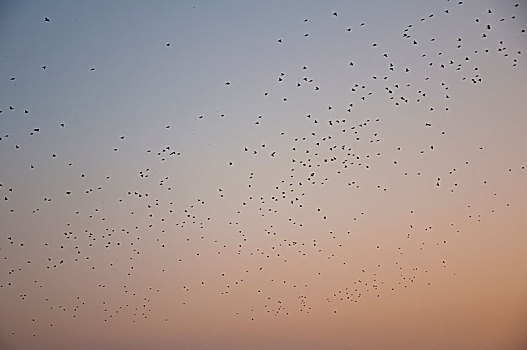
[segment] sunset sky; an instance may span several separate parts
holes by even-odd
[[[524,350],[527,346],[527,2],[518,0],[424,1],[57,1],[0,1],[0,349],[86,350],[105,349],[269,349]]]

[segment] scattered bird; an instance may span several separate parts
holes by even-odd
[[[186,322],[195,304],[225,305],[220,311],[258,323],[260,319],[312,313],[312,305],[338,319],[349,304],[378,299],[407,288],[431,286],[436,273],[454,273],[455,263],[448,245],[466,228],[474,228],[516,204],[496,188],[525,181],[525,166],[514,160],[494,161],[486,145],[463,149],[450,157],[446,147],[456,140],[444,128],[463,95],[451,83],[468,89],[487,80],[486,67],[501,64],[512,70],[524,64],[521,47],[502,27],[509,24],[517,37],[526,32],[514,19],[519,4],[509,5],[509,14],[458,1],[469,13],[457,12],[455,3],[434,13],[414,14],[414,24],[402,27],[394,39],[408,50],[398,52],[360,20],[342,27],[339,23],[348,13],[327,12],[320,17],[321,27],[312,27],[314,20],[297,18],[292,33],[282,33],[280,55],[256,58],[252,65],[265,74],[250,76],[254,84],[243,91],[226,89],[222,100],[209,95],[198,79],[178,88],[202,92],[194,106],[175,90],[162,109],[154,109],[147,94],[122,110],[89,95],[78,97],[86,102],[85,110],[72,110],[64,101],[35,98],[29,75],[36,67],[22,67],[24,75],[7,70],[0,119],[0,154],[6,163],[0,182],[0,220],[9,229],[0,235],[0,288],[6,303],[20,307],[20,320],[7,326],[13,338],[26,333],[37,339],[48,331],[51,338],[66,319],[96,315],[107,324],[126,321],[143,325],[149,320]],[[429,201],[447,197],[456,213],[450,224],[444,211],[431,214],[418,207],[422,200],[408,195],[412,191]],[[58,68],[51,52],[44,62],[53,66],[49,73],[35,75],[35,86],[46,86],[55,91],[70,89],[51,77]],[[389,209],[398,221],[388,222],[390,238],[383,242],[375,234],[363,239]],[[155,57],[141,65],[139,72],[157,71],[160,67]],[[340,51],[316,45],[323,34],[325,42],[353,49]],[[109,94],[115,93],[98,75],[89,76]],[[450,23],[451,18],[474,27],[474,34]],[[480,171],[481,156],[490,161],[489,175]],[[492,174],[502,172],[504,184],[493,184]],[[128,132],[140,114],[140,133]],[[357,248],[370,257],[363,261],[352,255]],[[332,58],[321,66],[317,50]],[[91,91],[90,82],[78,79],[83,91]],[[181,79],[169,69],[161,71],[170,79]],[[335,69],[339,76],[324,76],[325,68]],[[168,309],[159,305],[168,297],[174,302]],[[55,282],[66,271],[72,281]],[[475,202],[466,186],[484,199]],[[83,113],[93,113],[93,120],[82,120]],[[170,64],[185,70],[178,59]],[[120,79],[118,74],[108,73],[108,79]],[[444,26],[433,26],[434,21],[446,21]],[[243,303],[234,302],[238,295],[244,295]],[[28,300],[43,307],[29,307]],[[277,34],[264,38],[272,43]],[[156,84],[163,91],[164,79]]]

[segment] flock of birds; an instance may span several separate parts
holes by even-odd
[[[0,96],[0,129],[5,119],[29,118],[35,123],[25,138],[2,132],[0,144],[4,164],[20,167],[21,178],[47,177],[51,190],[25,192],[22,181],[0,175],[0,259],[0,298],[16,305],[32,300],[41,307],[24,316],[30,327],[11,328],[12,337],[37,337],[54,325],[58,314],[73,318],[98,309],[102,323],[122,319],[137,323],[163,314],[153,306],[169,282],[180,290],[174,297],[177,310],[193,304],[204,293],[216,301],[230,299],[237,307],[227,313],[256,323],[266,313],[282,318],[293,313],[311,313],[321,300],[330,313],[337,313],[344,303],[360,303],[364,298],[377,298],[417,284],[433,286],[433,270],[438,266],[455,276],[446,259],[450,232],[459,233],[462,225],[452,221],[440,229],[418,218],[419,208],[401,208],[408,216],[406,228],[392,228],[403,239],[393,246],[374,236],[368,247],[356,247],[354,241],[368,226],[377,227],[376,217],[355,199],[365,195],[382,198],[398,191],[392,187],[422,184],[428,190],[457,196],[464,184],[457,175],[470,173],[471,160],[441,171],[427,171],[426,166],[443,147],[450,130],[439,120],[450,113],[455,95],[450,86],[462,84],[466,88],[485,83],[485,73],[476,63],[489,56],[514,69],[522,64],[522,52],[500,37],[499,26],[507,21],[525,41],[525,23],[519,23],[520,4],[513,4],[506,16],[487,8],[471,20],[481,37],[466,37],[461,33],[439,39],[426,30],[430,22],[447,21],[465,4],[451,1],[442,13],[431,13],[402,29],[401,35],[409,54],[420,58],[410,63],[391,54],[389,45],[372,42],[370,56],[380,67],[368,81],[350,82],[349,101],[323,101],[315,99],[326,87],[307,62],[299,64],[297,72],[277,72],[261,95],[263,102],[280,106],[298,103],[293,91],[308,89],[307,96],[319,103],[321,112],[303,113],[299,128],[279,129],[271,140],[238,145],[239,153],[223,160],[216,172],[216,188],[199,190],[200,197],[183,197],[172,170],[185,171],[180,164],[190,155],[173,145],[142,149],[148,160],[126,179],[85,168],[61,155],[60,142],[53,153],[41,158],[28,157],[34,138],[46,137],[47,129],[32,117],[33,109],[11,105]],[[407,144],[404,136],[390,139],[391,115],[370,116],[367,109],[381,100],[395,110],[411,107],[420,115],[410,121],[415,131],[426,136],[418,149]],[[81,275],[78,286],[59,298],[48,294],[58,280]],[[135,141],[124,134],[115,139],[110,153],[118,154]],[[466,219],[477,225],[487,213],[468,203]],[[336,273],[344,276],[337,285],[329,283],[323,294],[311,292],[313,285],[321,286]],[[511,205],[490,192],[488,200],[494,204],[490,215]],[[285,35],[275,40],[281,48],[296,40],[309,40],[313,34],[306,31],[302,39]],[[412,265],[410,256],[424,252],[432,258],[426,266]],[[344,25],[341,30],[356,35],[368,30],[368,23],[362,22],[354,26]],[[257,110],[249,128],[263,128],[268,120]],[[69,183],[53,184],[53,176],[59,172],[77,177]],[[47,232],[47,216],[55,217],[63,232]],[[364,263],[355,259],[362,249],[379,261]],[[362,69],[351,57],[342,69],[348,71]],[[30,223],[36,223],[34,235],[18,235]],[[510,165],[503,173],[524,172],[524,165]],[[54,126],[65,136],[69,132],[67,121]],[[160,319],[168,324],[179,315],[167,312]],[[204,124],[213,117],[205,114],[191,117]],[[422,233],[441,231],[449,233],[424,239]],[[245,177],[243,187],[230,183],[230,178]],[[339,11],[327,14],[328,22],[343,17]],[[247,169],[239,164],[260,164],[261,171]],[[104,291],[96,298],[83,292],[94,289]],[[236,80],[228,80],[223,89],[236,89]],[[159,125],[160,133],[172,130],[174,125]],[[53,17],[43,17],[44,25],[53,25]],[[485,146],[476,146],[473,152],[485,152]],[[18,78],[13,75],[7,84],[15,84]],[[87,71],[97,74],[94,67],[86,67]],[[45,72],[51,62],[40,66]],[[175,46],[166,41],[167,51]],[[309,18],[298,21],[309,25]],[[304,264],[314,267],[305,272]]]

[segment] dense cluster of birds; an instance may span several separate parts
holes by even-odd
[[[521,65],[521,51],[503,38],[499,28],[503,22],[511,23],[525,41],[525,23],[518,23],[520,5],[515,3],[506,15],[486,8],[470,20],[480,34],[478,38],[431,32],[427,28],[455,17],[463,2],[449,2],[443,13],[429,13],[400,30],[409,55],[420,60],[392,57],[390,46],[372,41],[369,57],[379,65],[369,81],[349,81],[348,101],[316,99],[326,88],[325,81],[312,72],[308,60],[299,63],[297,71],[280,71],[266,82],[267,89],[261,92],[262,104],[273,104],[278,111],[281,106],[302,103],[295,91],[306,89],[305,96],[318,102],[319,110],[301,115],[302,128],[282,128],[273,139],[238,144],[239,153],[222,160],[215,172],[217,187],[199,189],[200,197],[183,197],[172,169],[184,172],[183,163],[190,153],[175,142],[162,148],[144,147],[145,163],[125,180],[120,175],[104,174],[63,156],[59,140],[51,154],[31,158],[32,140],[48,136],[52,127],[66,138],[68,122],[42,126],[30,106],[14,106],[0,96],[0,128],[5,119],[28,118],[34,124],[23,138],[2,132],[0,143],[3,162],[24,168],[21,177],[30,179],[35,176],[49,179],[50,186],[40,192],[22,188],[20,181],[0,175],[0,240],[0,298],[15,303],[26,303],[31,299],[44,306],[28,316],[28,323],[53,327],[57,312],[77,319],[90,308],[100,310],[102,322],[110,322],[122,316],[134,323],[160,314],[153,305],[169,281],[180,290],[175,298],[180,309],[194,303],[194,294],[206,294],[213,298],[239,298],[247,300],[228,313],[255,322],[266,313],[282,318],[293,313],[311,313],[318,300],[326,304],[329,313],[337,313],[345,302],[357,303],[366,298],[377,297],[419,284],[433,286],[433,270],[438,266],[455,276],[447,261],[447,234],[423,237],[423,233],[435,232],[436,226],[419,217],[419,208],[405,208],[407,227],[393,227],[394,234],[404,238],[394,246],[374,237],[367,247],[356,247],[354,239],[378,219],[354,198],[362,193],[389,197],[396,182],[405,187],[418,182],[431,191],[455,195],[465,186],[458,174],[470,173],[471,159],[447,169],[428,170],[426,166],[442,148],[450,130],[439,118],[450,113],[455,94],[450,88],[457,83],[469,88],[486,82],[478,57],[487,56],[513,69]],[[389,137],[392,116],[367,113],[369,106],[384,102],[395,110],[411,107],[420,115],[406,122],[425,137],[418,148],[407,145],[405,136]],[[63,297],[54,297],[45,291],[71,272],[96,285],[71,290]],[[475,224],[511,204],[490,190],[488,199],[494,206],[489,214],[468,201],[466,219]],[[273,44],[284,47],[296,40],[310,40],[315,33],[308,32],[309,18],[298,19],[306,31],[299,39],[286,33]],[[312,285],[323,285],[333,272],[344,274],[339,286],[328,285],[325,296],[311,293]],[[123,133],[116,137],[109,152],[118,154],[135,141]],[[257,110],[248,121],[250,130],[267,126],[266,113]],[[343,24],[340,29],[354,36],[368,30],[368,23]],[[431,257],[428,266],[415,266],[407,256],[425,251]],[[356,249],[372,250],[371,256],[384,258],[375,263],[356,261]],[[62,232],[47,232],[47,216],[61,220]],[[214,118],[226,120],[227,111],[216,116],[201,114],[190,117],[203,124]],[[353,57],[344,57],[343,71],[362,69]],[[31,326],[20,332],[13,326],[12,336],[40,336]],[[460,232],[462,224],[449,220],[443,232]],[[33,235],[18,235],[26,223],[37,223]],[[501,171],[506,174],[524,173],[525,167],[517,164]],[[294,269],[306,264],[313,267],[297,276],[282,265]],[[53,174],[61,173],[72,181],[53,184]],[[84,295],[85,289],[101,290],[98,300]],[[327,13],[327,21],[341,20],[342,12]],[[42,62],[37,64],[47,75],[54,62]],[[246,178],[244,185],[234,187],[230,178]],[[173,125],[159,125],[159,134],[175,129]],[[228,80],[221,88],[236,89],[236,80]],[[238,164],[262,164],[259,171],[249,169]],[[161,319],[168,323],[179,315],[165,314]],[[53,16],[43,18],[43,25],[53,26]],[[86,74],[97,74],[96,67],[86,66]],[[171,51],[176,46],[166,41],[160,45]],[[485,146],[476,145],[474,153],[485,152]],[[225,267],[218,262],[232,261],[235,266]],[[14,74],[4,86],[18,82]],[[64,210],[54,209],[57,201]],[[480,185],[490,186],[485,178]],[[144,276],[159,276],[158,281]]]

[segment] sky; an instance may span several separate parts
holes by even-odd
[[[526,97],[527,5],[525,1],[234,1],[0,1],[0,349],[424,349],[524,350],[527,346],[527,140]]]

